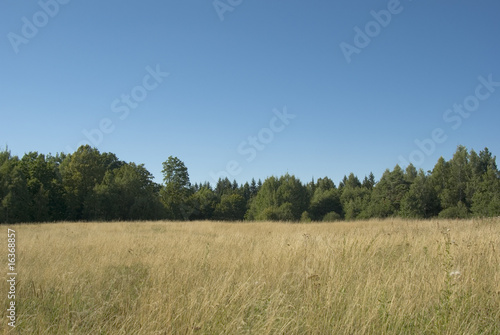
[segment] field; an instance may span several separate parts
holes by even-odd
[[[500,334],[500,219],[452,221],[409,221],[391,219],[380,221],[324,223],[318,224],[188,222],[59,223],[55,224],[2,226],[1,250],[7,250],[7,228],[15,228],[17,235],[17,326],[13,331],[7,324],[7,302],[2,305],[0,328],[4,334],[315,334]],[[6,302],[8,287],[5,279],[0,286]],[[4,256],[4,270],[7,274],[7,262]]]

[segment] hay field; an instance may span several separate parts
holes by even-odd
[[[409,221],[391,219],[382,221],[324,223],[319,224],[184,222],[61,223],[55,224],[2,226],[1,250],[7,250],[7,227],[17,231],[17,326],[13,331],[7,325],[6,303],[2,306],[0,326],[3,334],[308,334],[500,334],[500,219],[456,221]],[[7,282],[2,280],[1,291],[6,300]]]

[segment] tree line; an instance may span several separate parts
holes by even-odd
[[[417,218],[421,219],[437,217],[444,218],[491,217],[500,215],[500,175],[495,158],[487,148],[477,153],[460,145],[449,162],[441,157],[431,171],[418,170],[411,164],[404,169],[397,165],[391,170],[387,169],[377,182],[372,172],[362,180],[352,173],[344,177],[338,186],[327,176],[305,184],[293,175],[271,176],[263,182],[254,180],[241,184],[220,178],[214,187],[208,182],[191,184],[187,167],[176,157],[169,157],[163,164],[163,184],[154,183],[152,175],[143,165],[121,161],[112,153],[103,153],[87,145],[70,154],[45,155],[30,151],[21,158],[14,156],[6,149],[0,152],[0,223],[71,221],[154,220],[263,220],[301,222],[349,220],[392,217]]]

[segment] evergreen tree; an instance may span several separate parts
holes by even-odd
[[[392,172],[387,169],[380,180],[374,188],[371,196],[371,200],[368,211],[370,217],[378,217],[382,218],[397,215],[400,209],[401,202],[403,198],[408,191],[410,185],[406,179],[403,171],[399,165],[396,165]]]
[[[247,181],[241,188],[240,191],[240,193],[244,198],[246,202],[250,201],[251,195],[250,185],[249,185]]]
[[[254,178],[252,178],[250,185],[250,198],[256,197],[258,190],[257,184]]]
[[[364,178],[362,185],[365,188],[371,191],[375,185],[376,184],[374,175],[371,171],[369,175],[370,176]]]
[[[233,194],[234,190],[233,187],[233,183],[231,183],[229,179],[227,177],[223,179],[219,178],[215,188],[215,192],[220,202],[221,197],[226,194],[226,195]]]
[[[347,187],[354,188],[361,187],[362,185],[359,180],[357,176],[356,176],[352,173],[350,173],[348,177],[346,176],[345,175],[340,185],[342,186],[339,188]]]
[[[417,176],[418,176],[418,172],[416,168],[410,163],[405,170],[404,177],[405,180],[408,185],[411,185],[414,181]]]
[[[454,217],[457,215],[464,217],[468,216],[468,210],[472,201],[471,187],[470,184],[472,181],[472,171],[471,166],[469,163],[469,155],[467,150],[464,146],[459,146],[452,159],[447,163],[446,170],[446,174],[444,177],[444,187],[439,195],[442,209],[444,212],[442,216],[449,217]]]
[[[361,182],[353,173],[345,176],[337,188],[331,179],[326,177],[304,184],[289,174],[279,177],[273,177],[240,185],[236,181],[230,182],[228,178],[220,179],[214,189],[207,183],[191,185],[187,168],[178,158],[170,156],[163,164],[164,186],[153,183],[153,176],[141,165],[122,162],[113,153],[100,153],[97,149],[82,145],[75,153],[52,156],[31,152],[20,158],[11,155],[8,150],[0,151],[0,222],[27,222],[63,220],[132,220],[169,218],[179,220],[205,219],[240,220],[244,218],[255,220],[273,220],[309,222],[313,220],[333,221],[343,217],[348,220],[399,215],[411,218],[428,218],[438,216],[444,218],[463,218],[472,215],[480,217],[500,215],[500,175],[495,158],[487,148],[477,153],[460,145],[448,163],[441,156],[431,172],[418,171],[411,164],[404,170],[397,166],[391,171],[387,169],[377,184],[373,172]]]
[[[346,220],[351,220],[369,218],[368,208],[370,201],[372,191],[366,187],[362,186],[357,181],[356,183],[357,178],[351,173],[350,178],[344,177],[343,183],[345,186],[341,189],[338,190],[341,192],[340,201],[341,201],[343,214]]]
[[[480,217],[489,217],[500,216],[500,179],[496,166],[492,164],[493,165],[488,165],[486,173],[483,174],[481,182],[479,183],[478,188],[472,198],[472,211],[475,216]]]

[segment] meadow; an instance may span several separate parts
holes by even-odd
[[[500,334],[500,218],[479,220],[439,220],[417,221],[395,219],[349,222],[299,224],[268,222],[235,223],[213,222],[138,222],[29,224],[2,226],[1,250],[7,250],[7,228],[15,228],[17,235],[17,326],[12,330],[7,324],[7,303],[2,305],[0,326],[3,334],[287,334]],[[4,279],[0,286],[6,301],[8,285]],[[7,262],[4,257],[4,270],[7,274]]]

